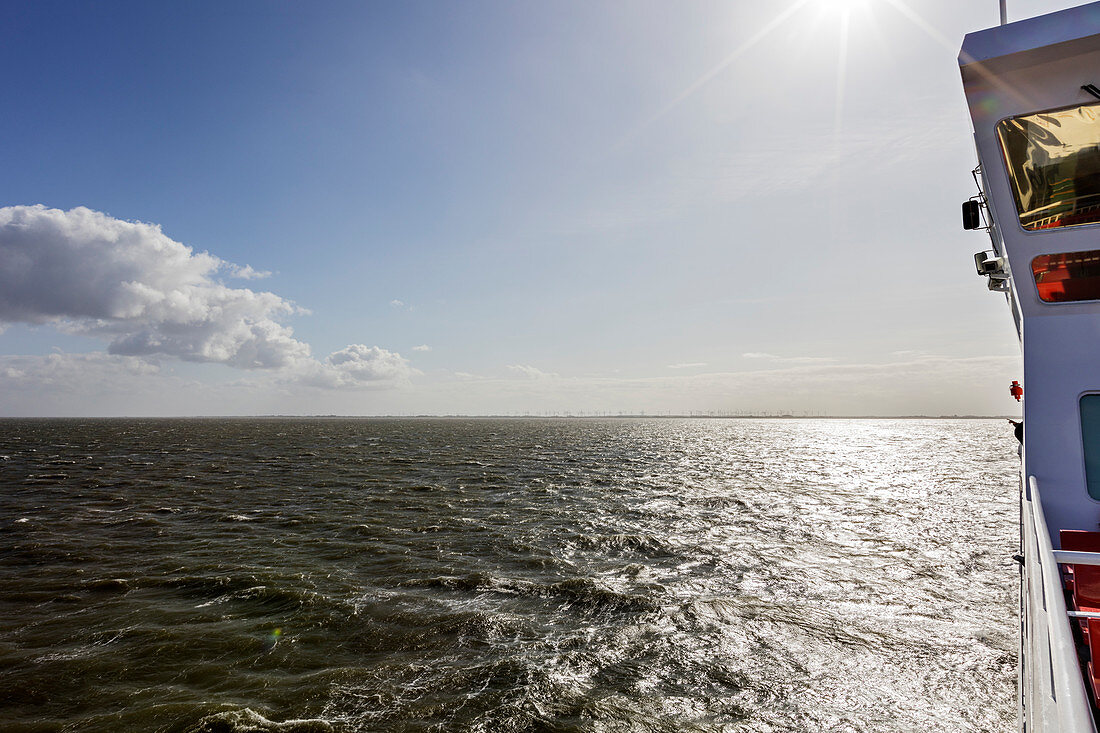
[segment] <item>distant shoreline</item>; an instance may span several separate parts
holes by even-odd
[[[539,420],[684,419],[742,420],[747,419],[766,420],[969,420],[1022,419],[1020,415],[825,415],[769,414],[704,415],[694,414],[575,414],[539,415],[468,415],[458,414],[436,415],[429,414],[409,415],[287,415],[271,414],[267,415],[205,415],[183,416],[14,416],[0,417],[0,421],[23,420],[277,420],[495,420]]]

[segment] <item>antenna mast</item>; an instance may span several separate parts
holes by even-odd
[[[1000,25],[1007,25],[1007,0],[1000,0]]]

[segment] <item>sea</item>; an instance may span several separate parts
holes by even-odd
[[[1009,731],[1015,729],[1018,628],[1018,457],[1011,427],[1002,419],[341,419],[0,419],[0,731],[174,731],[196,733],[355,731],[874,731]]]

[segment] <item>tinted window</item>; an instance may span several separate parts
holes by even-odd
[[[1041,255],[1034,258],[1031,264],[1034,278],[1040,299],[1047,302],[1067,302],[1100,299],[1100,249],[1091,251]]]
[[[1080,400],[1080,410],[1086,474],[1087,491],[1092,498],[1100,500],[1100,394],[1084,395]]]
[[[1073,226],[1100,222],[1100,105],[1087,105],[1068,109],[1022,116],[998,122],[997,130],[1007,165],[1020,222],[1024,229],[1035,230]]]

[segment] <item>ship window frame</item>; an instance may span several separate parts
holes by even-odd
[[[1029,229],[1024,227],[1019,208],[1012,171],[1000,132],[1003,123],[1023,118],[1046,114],[1055,114],[1067,110],[1086,107],[1095,107],[1100,117],[1100,101],[1093,103],[1084,103],[1078,102],[1047,109],[1037,110],[1009,115],[997,120],[992,125],[992,133],[993,142],[998,151],[1001,164],[1008,190],[1009,198],[1013,205],[1010,215],[1019,231],[1027,236],[1038,235],[1100,227],[1100,220],[1093,222],[1058,227]]]
[[[1079,394],[1077,399],[1078,411],[1078,423],[1081,440],[1081,463],[1086,494],[1091,500],[1100,502],[1100,438],[1096,443],[1096,455],[1093,464],[1097,469],[1095,477],[1097,485],[1097,494],[1093,493],[1089,478],[1089,445],[1087,441],[1083,406],[1086,398],[1094,398],[1100,400],[1100,391],[1090,390]],[[1100,427],[1098,427],[1098,437],[1100,437]],[[1100,409],[1100,401],[1096,406]]]

